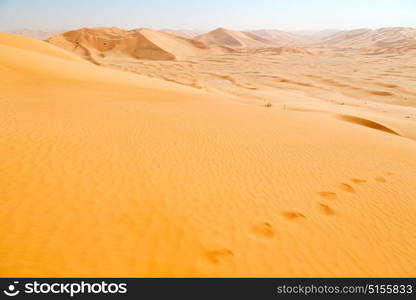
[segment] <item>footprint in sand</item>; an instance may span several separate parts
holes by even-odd
[[[273,238],[274,236],[274,232],[273,228],[271,224],[267,222],[261,222],[263,223],[259,223],[252,226],[252,232],[257,236],[265,238]]]
[[[387,181],[385,178],[381,177],[376,177],[375,180],[381,183],[386,183]]]
[[[300,222],[306,219],[306,216],[301,213],[292,211],[284,211],[286,212],[282,212],[282,216],[287,220],[293,222]]]
[[[219,250],[207,251],[205,254],[206,257],[208,261],[212,264],[217,265],[219,264],[228,262],[233,259],[234,255],[234,253],[228,249],[217,249]]]
[[[363,179],[356,178],[352,178],[351,181],[354,183],[359,184],[363,184],[367,183],[367,181]]]
[[[335,200],[337,198],[337,194],[333,192],[325,191],[321,191],[323,192],[319,192],[319,195],[323,198],[327,199],[328,200]]]
[[[390,172],[385,173],[389,176],[393,176],[396,174],[392,172]]]
[[[346,192],[354,193],[355,192],[354,188],[350,185],[345,183],[341,183],[339,186],[340,189]]]
[[[318,208],[321,213],[327,216],[331,216],[335,214],[334,210],[329,206],[323,203],[318,203]]]

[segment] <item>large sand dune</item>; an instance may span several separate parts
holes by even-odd
[[[414,276],[416,256],[416,183],[416,142],[402,136],[390,126],[346,113],[338,105],[338,113],[317,112],[306,109],[282,109],[278,106],[243,105],[227,94],[212,93],[130,73],[107,69],[61,56],[61,49],[48,44],[42,49],[36,40],[0,35],[0,158],[0,194],[0,275],[4,277],[27,276],[304,276]],[[293,97],[287,81],[288,90],[281,89],[279,97]]]
[[[48,42],[62,48],[76,53],[82,57],[98,64],[103,61],[113,60],[128,59],[169,60],[173,60],[197,56],[203,54],[210,54],[227,52],[227,49],[215,46],[208,46],[204,44],[193,40],[167,33],[144,28],[133,30],[125,30],[117,28],[83,28],[83,29],[67,32],[48,39]]]

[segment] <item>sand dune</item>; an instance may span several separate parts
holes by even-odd
[[[217,45],[237,49],[248,49],[252,48],[267,49],[271,50],[273,47],[276,54],[302,53],[306,54],[309,50],[298,47],[306,44],[305,40],[293,34],[292,34],[277,30],[266,30],[238,31],[221,28],[212,31],[195,37],[194,40],[202,42],[208,45]]]
[[[71,53],[72,52],[65,51],[42,41],[37,40],[30,38],[22,38],[21,36],[7,33],[0,32],[0,38],[2,46],[9,46],[20,49],[27,50],[38,53],[56,57],[63,58],[71,60],[85,63],[85,61],[77,56]]]
[[[144,28],[129,31],[117,28],[97,28],[91,29],[85,28],[83,29],[67,32],[49,39],[48,42],[67,50],[75,53],[86,59],[98,64],[103,61],[129,58],[134,59],[163,60],[173,60],[187,58],[204,54],[222,53],[227,51],[227,49],[215,46],[208,46],[202,43],[167,33]]]
[[[410,43],[414,45],[416,42],[416,29],[403,27],[393,27],[391,28],[382,28],[374,30],[368,29],[361,29],[349,31],[342,31],[323,40],[320,44],[326,47],[343,48],[368,49],[379,49],[406,46]]]
[[[214,30],[204,34],[198,36],[194,38],[194,40],[202,42],[208,45],[218,45],[226,47],[236,48],[247,47],[263,47],[271,44],[270,40],[265,39],[250,32],[244,32],[232,30],[222,28],[218,28]]]
[[[37,40],[0,35],[0,130],[1,148],[0,189],[2,193],[0,209],[0,277],[30,276],[148,276],[153,277],[200,276],[337,276],[413,276],[415,272],[416,248],[415,222],[416,206],[416,141],[379,129],[365,117],[346,120],[346,116],[357,117],[342,105],[337,105],[338,118],[332,113],[282,108],[278,105],[243,105],[230,93],[213,93],[135,74],[108,69],[61,56],[62,50],[49,44],[42,48]],[[264,77],[262,82],[281,84],[280,90],[272,90],[275,97],[292,100],[300,106],[306,97],[299,85],[297,95],[289,89],[305,78],[287,75],[286,82]],[[83,32],[67,37],[70,43],[80,40],[105,51],[112,36],[121,34],[115,30],[96,40]],[[269,56],[265,56],[265,64],[257,58],[257,72],[271,65]],[[248,91],[241,76],[233,82],[241,84],[238,91]],[[302,66],[308,57],[293,56]],[[278,63],[283,65],[286,58],[278,55]],[[241,68],[252,62],[240,59]],[[164,61],[166,68],[171,64],[186,66]],[[225,62],[232,56],[220,56]]]
[[[340,32],[342,30],[333,29],[329,29],[325,30],[301,30],[289,32],[300,38],[306,38],[309,40],[311,39],[317,41],[315,40],[320,40],[336,34]]]

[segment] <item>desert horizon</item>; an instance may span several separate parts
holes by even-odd
[[[164,23],[136,22],[147,26],[134,27],[133,22],[105,20],[108,26],[91,26],[82,16],[87,6],[78,14],[34,22],[9,20],[0,31],[0,188],[2,196],[0,206],[0,276],[4,278],[37,277],[416,277],[416,87],[416,25],[398,21],[394,24],[364,23],[358,16],[341,24],[335,17],[308,28],[302,14],[295,25],[281,15],[286,25],[267,26],[261,19],[245,20],[239,25],[222,19],[202,18],[206,13],[202,8],[199,14],[202,30],[198,29],[198,22],[174,26]],[[72,30],[52,30],[46,28],[75,28],[74,22],[81,25]]]

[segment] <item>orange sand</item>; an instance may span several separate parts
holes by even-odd
[[[0,191],[0,276],[151,276],[414,276],[416,272],[416,182],[416,144],[414,140],[393,134],[387,126],[369,120],[346,117],[339,111],[336,118],[331,114],[256,105],[245,105],[234,101],[232,96],[216,94],[130,73],[107,69],[84,62],[52,45],[26,38],[0,34]]]

